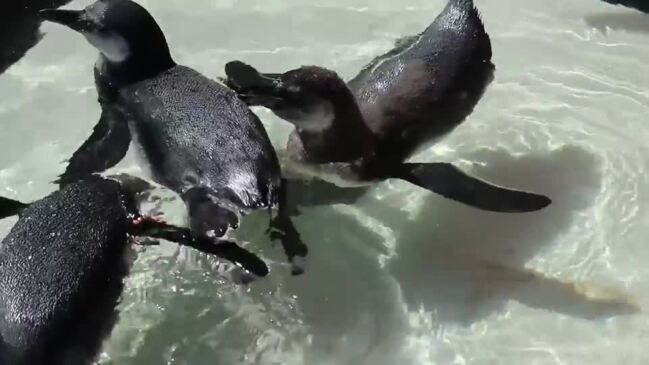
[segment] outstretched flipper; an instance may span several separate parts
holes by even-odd
[[[308,253],[308,248],[303,242],[291,219],[291,212],[287,204],[287,180],[283,178],[280,187],[278,208],[276,217],[271,220],[268,232],[272,240],[279,240],[292,266],[292,274],[297,275],[301,274],[305,271],[295,260],[296,257],[306,257]]]
[[[20,214],[23,210],[30,205],[14,200],[2,197],[0,197],[0,219]]]
[[[546,207],[551,204],[551,199],[545,196],[528,192],[512,190],[496,186],[468,175],[450,163],[404,163],[389,177],[402,179],[450,199],[460,202],[473,207],[488,211],[507,213],[516,213],[537,211]]]
[[[95,173],[102,172],[114,166],[123,159],[127,152],[131,139],[127,121],[123,117],[121,113],[115,109],[109,106],[103,106],[101,117],[92,134],[73,154],[64,173],[55,182],[62,185],[77,181],[91,174]]]
[[[187,246],[208,254],[212,254],[232,262],[236,265],[259,277],[263,277],[268,275],[269,269],[265,262],[256,255],[242,248],[232,241],[215,238],[199,237],[195,237],[189,229],[170,225],[155,219],[144,217],[136,217],[133,222],[132,234],[165,240]]]

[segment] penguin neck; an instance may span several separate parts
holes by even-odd
[[[111,61],[107,57],[100,53],[99,59],[97,63],[97,67],[101,74],[108,79],[113,87],[120,88],[154,77],[176,66],[168,50],[165,52],[156,52],[159,54],[145,54],[137,53],[129,55],[125,60],[118,62]]]
[[[347,88],[331,100],[334,107],[334,119],[326,128],[316,131],[307,130],[296,128],[296,134],[300,140],[304,157],[308,160],[316,163],[339,162],[351,162],[370,157],[373,155],[376,143],[375,136],[366,123],[354,96]]]

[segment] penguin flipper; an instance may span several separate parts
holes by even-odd
[[[23,210],[30,205],[14,200],[3,197],[0,197],[0,219],[4,219],[4,218],[20,214]]]
[[[263,277],[268,275],[269,269],[265,262],[256,255],[242,248],[232,241],[218,238],[202,237],[193,235],[190,229],[167,224],[161,221],[148,217],[143,217],[137,221],[138,223],[133,225],[131,234],[165,240],[196,249],[196,250],[223,258],[259,277]]]
[[[452,200],[483,210],[504,213],[517,213],[537,211],[546,207],[551,204],[551,199],[545,196],[527,192],[508,189],[490,184],[484,181],[468,175],[450,163],[404,163],[392,177],[402,179]]]
[[[89,138],[75,151],[70,159],[65,172],[54,182],[63,185],[76,181],[94,173],[102,172],[114,166],[123,159],[127,152],[131,139],[130,132],[128,128],[128,124],[121,113],[114,108],[108,106],[101,109],[102,113],[100,119]]]
[[[185,245],[205,253],[215,255],[229,261],[251,273],[258,277],[264,277],[268,275],[270,271],[266,263],[255,254],[241,247],[231,240],[198,238]]]

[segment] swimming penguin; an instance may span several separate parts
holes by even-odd
[[[0,219],[17,214],[20,218],[0,244],[0,365],[73,365],[90,364],[98,353],[102,342],[110,333],[117,319],[116,306],[123,287],[123,278],[129,273],[129,263],[125,259],[131,238],[144,237],[173,241],[212,254],[219,248],[237,249],[233,242],[225,242],[221,245],[194,239],[188,228],[179,228],[140,214],[138,210],[138,195],[140,191],[136,180],[105,178],[91,176],[86,179],[70,184],[40,200],[27,204],[4,198],[0,199]],[[249,254],[253,261],[252,265],[265,265],[262,261]]]
[[[472,0],[450,0],[442,12],[426,30],[418,35],[401,39],[393,50],[375,59],[347,84],[334,72],[317,66],[306,66],[280,74],[263,74],[243,62],[233,61],[226,65],[226,82],[250,105],[260,105],[269,108],[278,116],[295,125],[286,147],[292,162],[308,173],[340,186],[366,184],[390,178],[402,179],[453,200],[481,209],[499,212],[527,212],[542,209],[552,202],[545,196],[498,187],[469,176],[449,163],[404,163],[406,159],[425,143],[448,134],[470,114],[493,77],[494,68],[490,40]]]
[[[615,5],[620,5],[635,9],[645,13],[649,13],[649,3],[645,0],[603,0],[604,2]]]
[[[143,167],[151,173],[153,180],[179,194],[187,206],[191,230],[195,235],[218,238],[239,225],[239,216],[252,210],[279,207],[276,218],[271,220],[271,238],[280,240],[291,262],[297,256],[305,256],[307,251],[283,206],[283,189],[279,162],[261,121],[233,91],[190,68],[176,64],[172,58],[163,32],[146,9],[130,0],[99,0],[83,10],[45,10],[40,13],[44,19],[61,24],[81,33],[100,53],[94,68],[102,115],[91,136],[73,155],[59,181],[73,181],[88,174],[103,171],[117,164],[125,155],[132,139],[143,158]],[[240,265],[237,257],[223,256]],[[302,271],[294,266],[294,274]]]

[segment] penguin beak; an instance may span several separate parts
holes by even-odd
[[[270,109],[274,109],[281,108],[285,104],[285,100],[283,98],[274,96],[267,94],[260,93],[253,91],[247,91],[242,93],[239,93],[239,97],[249,106],[262,106]]]
[[[272,86],[266,87],[253,87],[247,90],[243,94],[244,98],[249,105],[259,105],[271,109],[275,109],[284,107],[286,103],[284,95],[286,96],[285,87],[281,80],[281,74],[273,74],[263,73],[262,76]]]
[[[97,28],[96,27],[95,23],[88,18],[84,10],[77,11],[73,10],[45,9],[39,12],[40,17],[45,20],[60,24],[79,32],[89,32]]]
[[[248,105],[253,106],[261,105],[270,108],[274,108],[279,106],[283,100],[280,96],[282,88],[281,74],[268,74],[259,72],[251,66],[239,61],[232,61],[226,64],[225,69],[228,86],[232,88]]]

